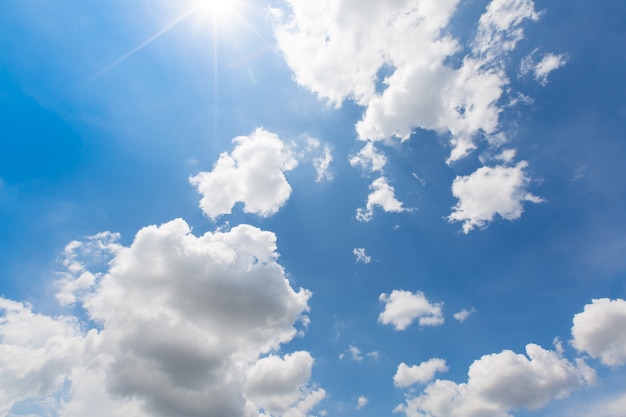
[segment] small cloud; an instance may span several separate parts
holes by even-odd
[[[379,358],[379,352],[377,351],[371,351],[373,352],[368,352],[366,355],[367,357],[375,360]]]
[[[444,324],[444,318],[442,312],[442,303],[436,303],[432,304],[428,301],[423,292],[419,291],[415,293],[409,291],[399,290],[394,290],[389,295],[384,293],[380,295],[379,300],[385,303],[384,311],[379,315],[378,322],[387,325],[392,325],[397,330],[404,330],[415,321],[417,320],[420,327],[427,326],[438,326]]]
[[[438,358],[433,358],[419,365],[407,366],[404,362],[400,364],[394,377],[394,385],[401,388],[405,388],[417,383],[424,384],[432,380],[437,372],[447,372],[448,368],[445,360]]]
[[[454,319],[462,323],[463,322],[472,314],[476,312],[477,311],[473,308],[469,309],[471,310],[463,309],[453,315]]]
[[[563,54],[558,55],[551,53],[545,54],[541,60],[537,62],[534,57],[537,49],[523,59],[520,66],[520,75],[532,74],[537,82],[543,86],[547,85],[548,79],[548,75],[553,71],[565,65],[568,61],[567,55]]]
[[[523,202],[539,203],[545,201],[525,190],[531,182],[524,170],[528,165],[526,161],[521,161],[513,166],[500,165],[493,167],[484,166],[467,176],[456,176],[452,186],[452,192],[459,202],[454,206],[452,214],[448,216],[449,222],[463,222],[463,231],[466,235],[475,228],[483,228],[498,215],[504,219],[513,220],[520,218],[523,212]]]
[[[352,359],[358,362],[360,362],[363,360],[363,356],[362,356],[359,348],[355,345],[350,345],[348,349],[348,350],[351,355]]]
[[[390,185],[388,183],[386,177],[381,177],[372,182],[369,188],[372,192],[369,194],[365,208],[358,208],[356,216],[357,220],[364,222],[369,222],[373,217],[375,207],[378,206],[382,208],[384,212],[399,212],[410,211],[410,209],[404,208],[402,203],[395,198],[395,189]]]
[[[363,409],[368,403],[369,401],[365,396],[361,395],[358,399],[357,402],[356,409],[359,410]]]
[[[372,141],[368,141],[366,145],[358,153],[349,160],[352,167],[360,167],[362,170],[372,172],[382,172],[387,162],[387,158],[384,153],[378,151]]]
[[[371,257],[367,255],[364,248],[354,248],[352,253],[356,256],[356,260],[357,264],[359,262],[367,264],[371,262]]]

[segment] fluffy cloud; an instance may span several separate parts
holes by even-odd
[[[65,376],[69,373],[76,358],[80,358],[82,354],[82,336],[79,324],[74,318],[65,316],[53,317],[33,313],[31,306],[0,298],[0,415],[5,416],[15,404],[33,397],[45,397],[51,395],[61,388]]]
[[[313,359],[309,353],[304,351],[297,351],[282,358],[272,355],[259,360],[248,372],[244,388],[245,396],[257,406],[272,415],[284,415],[288,413],[290,416],[305,415],[318,401],[324,398],[326,392],[322,389],[312,390],[307,387],[311,374]],[[316,402],[311,402],[311,398],[317,398]]]
[[[536,81],[537,81],[542,85],[546,85],[548,81],[548,75],[553,71],[561,67],[567,63],[567,57],[563,54],[558,55],[550,53],[544,55],[540,61],[535,61],[533,53],[523,59],[520,68],[520,75],[532,74]]]
[[[437,372],[446,372],[448,368],[445,360],[438,358],[433,358],[419,365],[407,366],[404,362],[399,365],[393,379],[395,385],[402,388],[410,386],[416,383],[425,383],[431,381]]]
[[[361,262],[367,264],[371,262],[371,257],[367,255],[365,249],[363,248],[354,248],[353,250],[353,254],[354,254],[356,258],[356,262]]]
[[[437,326],[443,324],[444,320],[442,312],[442,303],[431,304],[421,291],[414,293],[403,290],[394,290],[389,295],[385,293],[380,295],[379,300],[385,303],[384,311],[379,316],[378,321],[383,324],[392,325],[397,330],[404,330],[417,319],[419,326]]]
[[[332,163],[333,159],[331,148],[329,145],[322,145],[319,140],[312,138],[307,139],[306,149],[309,153],[318,154],[313,156],[313,160],[312,161],[317,174],[316,182],[329,181],[333,180],[333,175],[330,171],[330,164]]]
[[[197,175],[189,178],[190,183],[195,186],[202,196],[200,207],[207,216],[213,219],[221,215],[230,213],[234,205],[238,202],[242,202],[244,206],[244,211],[262,216],[269,216],[276,213],[287,201],[291,193],[291,188],[283,173],[297,167],[297,161],[288,146],[283,143],[278,136],[262,129],[257,129],[252,135],[236,137],[233,141],[235,148],[231,154],[222,153],[211,172],[201,172]],[[320,169],[323,169],[324,162],[320,162]]]
[[[483,166],[468,176],[456,176],[452,186],[452,193],[459,201],[453,208],[453,213],[447,218],[451,222],[463,222],[463,233],[468,233],[476,227],[481,228],[494,219],[496,215],[508,220],[514,220],[519,218],[523,211],[523,202],[540,203],[542,199],[531,194],[526,189],[530,181],[523,169],[528,166],[524,160],[513,166],[500,165],[493,167]]]
[[[305,325],[310,293],[306,290],[293,291],[277,258],[275,234],[247,225],[240,225],[230,230],[194,236],[185,222],[179,219],[162,225],[142,228],[129,247],[113,244],[114,252],[103,273],[94,273],[90,284],[73,285],[66,275],[60,292],[80,303],[91,322],[79,324],[76,319],[64,317],[53,318],[33,314],[27,306],[5,300],[0,302],[4,315],[0,321],[2,361],[7,361],[0,376],[4,394],[0,398],[0,407],[5,411],[26,397],[55,395],[64,399],[58,408],[59,416],[80,416],[93,407],[94,399],[102,406],[94,412],[99,416],[132,415],[150,417],[177,415],[183,417],[208,416],[255,416],[258,408],[272,409],[276,416],[302,417],[326,395],[323,390],[310,388],[308,384],[313,360],[308,352],[297,352],[280,358],[273,353],[297,334],[296,323],[301,320]],[[85,273],[85,262],[77,257],[82,244],[74,243],[69,246],[71,274],[79,281]],[[80,327],[94,326],[98,326],[84,334]],[[264,388],[259,386],[259,377],[265,380]],[[261,396],[263,388],[269,393]]]
[[[572,334],[573,338],[572,343],[577,350],[586,352],[594,358],[600,358],[603,364],[610,366],[617,366],[626,364],[626,301],[622,299],[611,300],[604,298],[602,299],[594,299],[591,304],[585,305],[583,312],[576,314],[573,319]]]
[[[536,344],[527,344],[526,355],[518,354],[508,350],[484,356],[476,361],[469,367],[468,382],[459,384],[446,380],[437,380],[427,386],[420,396],[407,399],[406,403],[397,407],[395,411],[404,413],[409,417],[427,416],[432,417],[510,417],[509,411],[525,408],[530,409],[540,408],[551,400],[566,397],[574,390],[589,382],[588,369],[581,360],[576,365],[561,357],[556,352],[545,350]]]
[[[365,208],[358,208],[356,216],[357,220],[365,222],[369,222],[373,218],[374,212],[374,208],[377,206],[382,208],[386,212],[399,212],[408,211],[409,209],[403,207],[403,204],[395,198],[395,189],[390,185],[388,183],[386,177],[380,177],[372,182],[372,183],[369,187],[370,191]]]
[[[504,58],[523,37],[523,23],[538,19],[532,0],[492,0],[478,23],[477,35],[467,55],[459,56],[463,50],[457,40],[448,35],[447,27],[457,8],[458,0],[433,1],[403,0],[391,2],[344,0],[339,1],[325,0],[312,3],[305,0],[287,0],[291,10],[279,20],[275,32],[277,42],[294,74],[297,82],[338,106],[347,98],[365,107],[365,112],[356,127],[360,140],[386,140],[394,136],[405,141],[417,127],[449,135],[453,148],[449,161],[463,157],[473,148],[476,136],[483,135],[488,139],[498,132],[500,107],[499,102],[509,81],[504,70]],[[460,66],[451,65],[453,56],[459,58]],[[377,92],[377,83],[384,88]],[[381,80],[380,73],[389,74]]]

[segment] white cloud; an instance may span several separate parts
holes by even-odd
[[[394,290],[389,295],[385,293],[380,295],[379,300],[385,303],[384,311],[379,316],[378,321],[383,324],[392,325],[397,330],[404,330],[416,320],[417,320],[420,327],[425,326],[437,326],[443,324],[444,320],[442,312],[442,303],[437,303],[431,304],[426,298],[423,292],[419,291],[415,293],[403,290]]]
[[[369,401],[365,396],[361,395],[357,400],[357,402],[356,409],[359,410],[363,409],[368,403]]]
[[[185,222],[179,219],[162,225],[142,228],[129,247],[112,244],[112,259],[90,284],[72,286],[68,276],[63,277],[62,291],[80,304],[97,327],[85,332],[93,323],[80,323],[73,317],[49,317],[32,313],[30,307],[0,298],[0,353],[0,393],[0,414],[6,414],[16,402],[36,398],[60,399],[58,414],[63,417],[79,417],[87,414],[99,417],[134,416],[143,417],[176,416],[255,416],[259,407],[270,408],[283,417],[304,417],[325,395],[324,389],[310,387],[309,380],[313,360],[308,352],[297,352],[279,357],[272,354],[297,335],[296,322],[306,323],[310,291],[292,289],[277,258],[275,235],[246,224],[228,230],[194,236]],[[68,248],[70,274],[80,281],[87,270],[79,248],[95,245],[96,239],[85,244],[73,243]],[[263,388],[269,392],[266,396],[259,395]],[[259,377],[267,383],[260,388]],[[89,258],[89,250],[81,253]]]
[[[263,358],[253,365],[248,372],[244,388],[245,396],[258,407],[274,415],[294,415],[294,409],[303,415],[325,397],[325,393],[323,389],[312,390],[307,385],[309,381],[314,360],[309,353],[304,351],[297,351],[283,358],[273,355]],[[315,402],[310,401],[314,398]]]
[[[468,370],[468,382],[459,384],[446,380],[437,380],[427,386],[421,395],[407,399],[406,404],[399,405],[394,411],[405,413],[409,417],[427,416],[432,417],[510,417],[509,412],[518,409],[533,409],[540,408],[553,399],[559,399],[568,396],[571,392],[587,383],[587,373],[554,352],[546,350],[535,344],[527,344],[525,356],[508,350],[484,356],[473,363]]]
[[[550,53],[544,55],[542,59],[538,62],[534,59],[534,52],[523,59],[520,68],[520,74],[524,75],[532,73],[536,81],[542,85],[546,85],[548,81],[548,75],[553,71],[565,65],[568,61],[567,57],[563,54],[558,55]]]
[[[365,249],[363,248],[353,248],[353,253],[356,257],[356,262],[361,262],[367,264],[371,262],[371,257],[367,255]]]
[[[456,176],[452,186],[452,193],[459,201],[453,208],[453,213],[447,218],[451,222],[463,222],[463,233],[468,233],[476,227],[480,228],[485,227],[487,223],[493,221],[496,215],[508,220],[514,220],[520,218],[523,211],[523,202],[540,203],[542,199],[531,194],[526,189],[530,181],[523,169],[528,166],[524,160],[513,166],[500,165],[493,167],[483,166],[468,176]]]
[[[64,376],[69,373],[76,358],[80,358],[82,354],[82,338],[79,323],[74,318],[65,316],[51,317],[34,313],[31,306],[0,297],[0,415],[6,415],[15,404],[28,399],[51,396],[62,387]]]
[[[229,214],[236,203],[241,201],[244,205],[244,211],[266,217],[276,213],[287,201],[291,193],[291,187],[285,177],[284,173],[296,167],[298,163],[290,149],[274,134],[259,128],[249,136],[239,136],[232,140],[236,147],[231,154],[222,153],[211,172],[201,172],[197,175],[189,178],[190,183],[195,186],[202,196],[200,206],[204,213],[212,219],[225,214]]]
[[[583,312],[574,315],[572,330],[572,344],[577,350],[586,352],[594,358],[600,358],[603,364],[610,366],[617,366],[626,364],[626,300],[620,299],[612,300],[605,298],[601,299],[594,299],[591,304],[585,305]]]
[[[458,5],[458,0],[433,1],[404,0],[392,2],[344,0],[324,0],[313,3],[306,0],[287,0],[290,9],[277,22],[275,33],[278,44],[298,83],[338,106],[347,98],[367,108],[356,127],[360,139],[372,141],[395,137],[406,140],[417,127],[449,135],[453,147],[449,162],[457,160],[473,149],[476,137],[483,135],[488,139],[498,133],[500,108],[499,101],[509,81],[503,69],[504,58],[523,37],[523,23],[539,19],[531,0],[492,1],[478,23],[477,36],[468,55],[458,57],[463,50],[457,40],[448,35],[447,26]],[[460,58],[461,65],[457,67],[450,63],[451,56]],[[389,74],[383,80],[377,79],[382,69]],[[383,92],[376,90],[376,83],[382,81]]]
[[[359,167],[363,170],[371,172],[382,172],[387,162],[387,158],[385,154],[376,149],[375,143],[368,141],[364,147],[355,155],[350,158],[349,162],[354,167]]]
[[[363,360],[363,357],[359,348],[355,345],[350,345],[348,349],[348,350],[351,355],[352,359],[359,362]]]
[[[410,386],[416,383],[424,384],[432,380],[437,372],[444,372],[449,371],[445,360],[438,358],[433,358],[419,365],[407,366],[404,362],[399,365],[396,373],[393,378],[394,385],[403,388]]]
[[[357,220],[365,222],[369,222],[373,217],[375,206],[381,207],[386,212],[399,212],[408,211],[411,209],[404,208],[402,203],[395,198],[395,189],[390,185],[388,183],[386,177],[380,177],[372,182],[369,188],[371,192],[368,196],[367,202],[365,208],[358,208],[356,216]]]
[[[322,145],[318,139],[308,137],[306,145],[306,151],[313,154],[312,161],[317,174],[316,182],[328,181],[332,181],[334,177],[330,169],[330,165],[333,160],[332,151],[329,145]]]
[[[469,310],[467,309],[462,309],[462,310],[458,312],[453,314],[454,319],[455,319],[460,322],[464,322],[470,315],[476,312],[477,311],[473,308]]]
[[[323,149],[323,154],[320,156],[314,159],[314,166],[317,173],[316,182],[329,181],[333,180],[333,174],[329,170],[330,165],[333,160],[332,153],[330,147],[326,145]]]

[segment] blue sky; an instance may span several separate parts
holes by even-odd
[[[537,0],[413,0],[235,1],[225,6],[209,0],[77,2],[7,1],[0,21],[0,416],[334,416],[478,417],[533,416],[620,417],[626,407],[626,239],[624,158],[626,113],[626,6],[621,2],[552,2]]]

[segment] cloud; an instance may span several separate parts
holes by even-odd
[[[314,138],[308,138],[307,141],[306,150],[311,153],[318,153],[318,155],[313,155],[313,164],[317,174],[316,182],[329,181],[333,181],[333,175],[330,171],[330,164],[332,163],[333,159],[331,147],[328,145],[321,146],[320,141]],[[319,153],[320,149],[322,153]]]
[[[581,369],[576,365],[561,357],[556,352],[545,350],[536,344],[527,344],[526,355],[517,354],[509,350],[483,356],[471,365],[468,372],[468,382],[459,384],[448,380],[437,380],[428,385],[421,395],[407,399],[406,403],[398,406],[395,411],[404,413],[409,417],[427,416],[434,417],[451,417],[455,416],[474,417],[508,417],[510,411],[520,409],[535,409],[543,406],[553,399],[565,398],[574,390],[581,387],[587,383],[587,369]]]
[[[397,371],[393,378],[394,385],[398,387],[405,388],[416,383],[426,383],[432,380],[437,372],[447,372],[448,368],[445,360],[438,358],[433,358],[418,365],[414,365],[410,367],[403,362],[398,366]]]
[[[210,172],[201,172],[197,175],[189,178],[190,183],[195,186],[202,197],[200,204],[202,211],[213,220],[221,215],[231,213],[233,206],[238,202],[242,202],[244,211],[265,217],[275,214],[287,201],[291,193],[291,187],[285,177],[284,173],[296,167],[298,163],[290,149],[274,134],[259,128],[249,136],[239,136],[232,140],[236,147],[231,154],[223,152]]]
[[[261,359],[250,368],[247,375],[244,390],[246,398],[250,400],[258,407],[273,415],[285,415],[288,411],[290,416],[300,415],[305,416],[310,409],[325,397],[325,391],[321,389],[313,390],[307,386],[310,378],[314,360],[309,353],[304,351],[297,351],[282,358],[272,355]]]
[[[353,253],[356,257],[356,262],[361,262],[367,264],[371,262],[371,257],[367,255],[364,248],[353,248]]]
[[[463,222],[463,233],[468,233],[476,227],[480,228],[485,227],[487,223],[493,221],[496,215],[508,220],[514,220],[520,218],[523,211],[523,202],[541,203],[542,199],[531,194],[526,189],[530,181],[523,169],[528,166],[524,160],[513,166],[500,165],[493,167],[483,166],[468,176],[456,176],[452,186],[452,193],[459,201],[453,208],[453,212],[448,217],[449,222]]]
[[[34,313],[30,305],[16,302],[0,297],[0,415],[7,415],[14,405],[25,400],[50,396],[60,389],[64,381],[64,376],[69,373],[76,358],[82,356],[82,336],[79,323],[75,318],[66,316],[52,317]]]
[[[369,401],[365,396],[361,395],[357,400],[357,402],[356,409],[359,410],[363,409],[368,403]]]
[[[602,363],[609,366],[618,366],[626,364],[626,326],[626,301],[622,299],[611,300],[606,298],[593,299],[591,304],[585,305],[583,312],[574,315],[572,330],[572,345],[579,351],[588,353],[592,358],[600,358]]]
[[[542,85],[546,85],[548,81],[548,75],[553,71],[565,65],[568,60],[564,53],[559,55],[549,53],[544,55],[542,59],[538,62],[534,59],[534,50],[533,53],[524,58],[521,63],[520,70],[520,74],[524,75],[532,73],[536,81]]]
[[[350,158],[349,163],[354,167],[359,167],[363,170],[371,172],[382,172],[387,162],[387,158],[385,154],[376,149],[375,144],[369,140],[364,147],[355,155]]]
[[[275,30],[277,42],[298,83],[338,107],[347,98],[365,107],[363,118],[355,125],[360,139],[371,141],[386,140],[395,137],[405,141],[418,128],[430,130],[449,135],[452,146],[449,162],[462,158],[475,147],[474,140],[482,135],[488,140],[499,131],[500,100],[509,81],[504,70],[505,57],[524,36],[523,29],[524,22],[538,20],[531,0],[492,1],[478,22],[477,35],[470,48],[465,49],[449,34],[448,25],[457,8],[458,0],[432,1],[404,0],[393,2],[343,0],[339,1],[326,0],[313,3],[305,0],[287,0],[290,10],[279,18]]]
[[[463,322],[472,314],[476,312],[477,311],[473,308],[469,310],[467,309],[463,309],[453,315],[454,319],[462,323]]]
[[[385,293],[380,295],[379,300],[385,303],[384,311],[379,316],[378,321],[383,324],[387,325],[391,325],[397,330],[404,330],[416,320],[417,320],[420,327],[427,326],[438,326],[444,323],[442,311],[442,303],[431,304],[426,298],[423,292],[419,291],[415,293],[403,290],[394,290],[389,295]]]
[[[388,183],[386,177],[380,177],[372,182],[369,188],[371,192],[368,197],[365,208],[358,208],[356,216],[357,220],[364,222],[369,222],[373,217],[375,206],[381,207],[386,212],[399,212],[408,211],[411,209],[404,208],[402,203],[395,198],[395,189],[390,185]]]
[[[307,323],[306,313],[311,292],[292,289],[277,258],[275,234],[242,224],[229,230],[194,236],[184,220],[178,219],[161,225],[141,228],[130,246],[110,245],[114,250],[102,273],[93,273],[94,281],[72,287],[66,275],[60,291],[76,300],[84,310],[90,322],[80,322],[74,317],[49,317],[32,313],[29,306],[2,299],[0,361],[6,362],[0,375],[4,396],[0,397],[0,410],[9,410],[16,402],[34,397],[62,398],[58,411],[62,417],[86,415],[158,417],[175,415],[183,417],[208,416],[254,416],[260,406],[270,408],[283,417],[305,416],[326,394],[323,390],[308,386],[313,360],[308,352],[301,351],[279,357],[274,352],[296,336],[298,322]],[[70,274],[80,280],[88,263],[79,257],[81,247],[97,246],[92,238],[87,244],[74,243],[68,246]],[[267,383],[261,388],[258,383],[261,376]],[[109,235],[103,233],[101,237],[106,244]],[[268,390],[267,396],[259,396],[262,389]],[[96,402],[98,409],[88,413]]]

